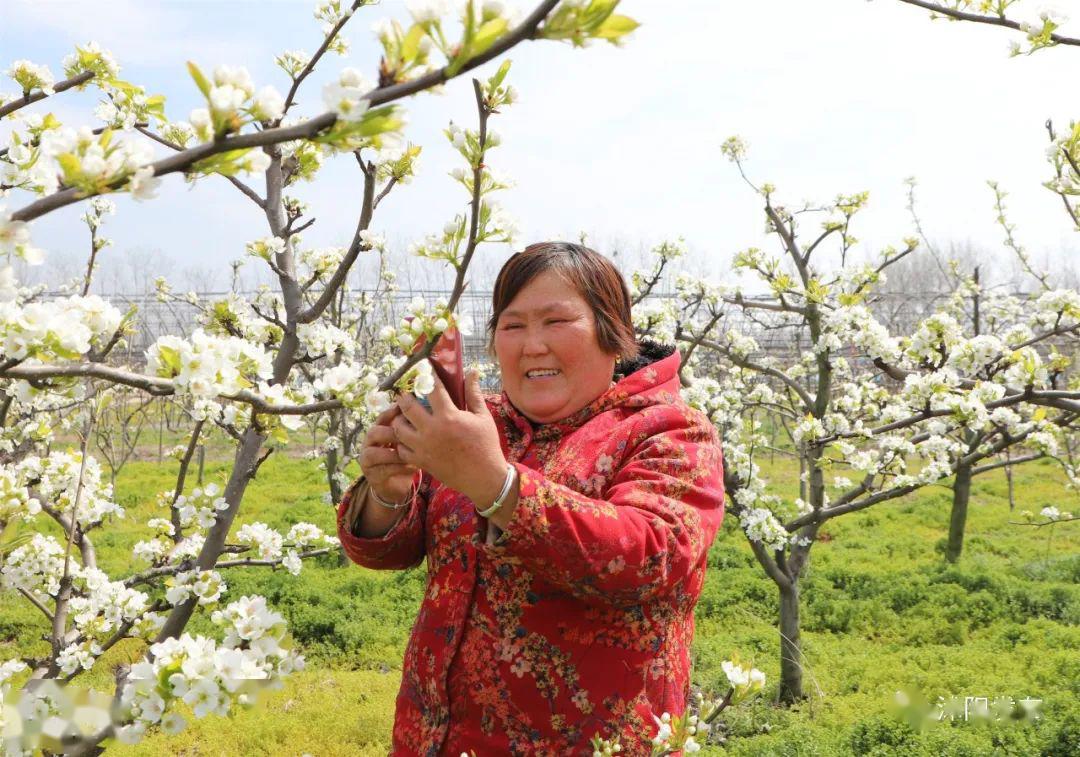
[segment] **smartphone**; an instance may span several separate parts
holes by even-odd
[[[428,359],[456,407],[462,410],[466,409],[462,337],[456,328],[450,328],[439,335]],[[414,354],[421,349],[426,342],[426,335],[421,334],[412,350]],[[426,397],[417,397],[418,401],[430,410],[430,404]]]

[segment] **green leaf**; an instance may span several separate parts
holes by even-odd
[[[476,32],[476,17],[474,0],[467,0],[465,10],[463,21],[463,35],[461,47],[462,52],[470,50],[474,36]]]
[[[620,0],[594,0],[579,17],[581,29],[591,33],[600,26],[612,14]]]
[[[190,73],[197,86],[204,96],[204,97],[209,98],[211,86],[209,82],[195,63],[191,61],[187,61],[187,66]]]
[[[130,94],[139,94],[143,89],[142,87],[120,79],[112,79],[109,84],[115,88]],[[189,64],[189,66],[194,64]]]
[[[81,165],[79,159],[71,153],[62,153],[56,158],[64,175],[65,183],[72,184],[76,178],[81,174]]]
[[[344,121],[339,119],[329,131],[312,139],[312,141],[333,145],[338,145],[347,142],[354,137],[373,137],[383,133],[400,129],[403,125],[402,119],[396,115],[397,107],[390,105],[368,110],[360,121],[352,122]]]
[[[632,18],[625,16],[614,14],[606,19],[594,32],[594,36],[601,39],[610,40],[616,40],[638,28],[640,24]]]
[[[416,59],[419,51],[420,44],[425,34],[424,27],[414,24],[406,35],[402,43],[401,51],[401,55],[403,62],[408,63]]]
[[[476,34],[472,42],[470,49],[470,57],[473,57],[486,51],[500,37],[506,32],[508,25],[507,19],[502,18],[495,18],[483,24]]]
[[[179,352],[175,349],[160,345],[158,347],[158,353],[160,364],[169,372],[160,377],[168,378],[178,375],[181,369],[181,364]],[[161,375],[160,369],[158,374]]]
[[[510,69],[512,61],[506,58],[500,66],[498,70],[489,80],[489,87],[493,90],[497,88],[501,85]]]

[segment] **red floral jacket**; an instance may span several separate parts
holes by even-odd
[[[491,544],[484,543],[485,525],[470,500],[424,473],[411,509],[383,538],[356,538],[344,517],[353,488],[338,508],[339,534],[347,556],[364,567],[402,570],[428,559],[426,591],[406,650],[393,730],[393,755],[420,755],[591,754],[591,736],[620,737],[624,755],[648,754],[656,727],[652,715],[683,713],[688,695],[694,608],[702,587],[707,553],[723,517],[721,453],[716,431],[704,415],[688,407],[679,396],[678,352],[626,376],[586,408],[560,422],[534,427],[503,396],[487,398],[502,438],[504,454],[520,473],[520,501],[506,530]]]

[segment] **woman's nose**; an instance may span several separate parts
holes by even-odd
[[[532,330],[527,331],[523,345],[523,353],[527,355],[534,355],[547,353],[548,349],[546,342],[538,331]]]

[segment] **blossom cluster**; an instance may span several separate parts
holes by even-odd
[[[213,623],[225,628],[225,637],[220,643],[211,638],[185,634],[151,645],[149,658],[132,666],[120,698],[121,714],[117,737],[126,743],[136,743],[144,737],[148,728],[157,725],[170,732],[178,732],[186,726],[185,720],[171,709],[178,701],[186,704],[198,719],[210,714],[228,715],[241,706],[252,704],[258,693],[265,688],[280,686],[280,677],[304,668],[303,656],[280,647],[286,631],[282,615],[268,609],[264,598],[244,596],[212,614]]]
[[[173,497],[173,492],[164,492],[159,495],[159,502],[175,509],[175,518],[181,530],[177,532],[172,518],[153,517],[146,524],[156,534],[153,538],[137,542],[133,548],[133,557],[157,565],[169,563],[197,556],[204,542],[204,534],[216,521],[218,513],[227,509],[228,505],[217,484],[211,482],[202,487],[197,487],[188,494]]]
[[[361,72],[354,68],[348,67],[340,72],[338,79],[325,85],[323,89],[323,101],[328,110],[336,114],[339,119],[349,122],[355,122],[360,120],[368,110],[370,103],[368,96],[375,87]]]
[[[177,605],[194,596],[197,600],[199,605],[208,606],[214,606],[227,589],[227,585],[219,572],[211,570],[193,570],[179,572],[166,581],[167,589],[165,595],[166,600],[173,605]]]
[[[412,350],[418,342],[433,339],[454,325],[465,334],[469,333],[468,328],[464,323],[458,325],[452,312],[448,310],[448,302],[444,297],[437,298],[430,307],[422,296],[418,295],[413,297],[408,306],[409,315],[403,316],[396,326],[386,325],[379,331],[379,338],[406,351]]]
[[[102,571],[71,560],[68,567],[71,580],[71,595],[67,601],[68,613],[72,626],[56,660],[65,675],[92,667],[107,638],[119,633],[138,638],[151,638],[160,628],[164,618],[151,610],[148,594],[111,579]],[[28,542],[11,551],[0,568],[0,586],[22,590],[46,603],[54,600],[59,591],[65,563],[65,547],[54,537],[35,533]]]
[[[383,56],[380,66],[380,80],[397,83],[416,78],[432,71],[437,67],[430,56],[433,46],[433,38],[426,34],[422,25],[416,25],[406,28],[396,20],[381,18],[373,24],[372,31],[383,49]]]
[[[63,572],[65,549],[55,537],[35,532],[31,537],[30,541],[11,550],[6,556],[0,569],[0,584],[5,588],[24,590],[43,602],[58,593]]]
[[[624,44],[628,35],[637,28],[638,23],[631,18],[614,13],[618,4],[597,0],[564,0],[546,20],[539,33],[544,38],[568,41],[576,47],[587,47],[597,39],[618,46]]]
[[[88,353],[94,345],[100,345],[109,340],[121,325],[123,317],[115,307],[97,295],[88,295],[37,301],[21,304],[16,300],[0,301],[0,347],[5,358],[23,361],[31,358],[44,362],[75,359]]]
[[[19,85],[25,96],[37,90],[47,95],[54,94],[55,77],[46,65],[40,65],[24,59],[20,59],[13,62],[4,73]]]
[[[66,55],[62,61],[66,78],[72,78],[84,72],[90,72],[94,74],[96,83],[100,86],[111,89],[119,74],[120,69],[112,54],[100,47],[98,43],[92,41],[82,45],[76,45],[75,52]]]
[[[256,93],[254,84],[246,68],[221,65],[214,69],[212,80],[207,80],[194,64],[189,64],[193,78],[206,98],[209,107],[193,110],[188,118],[201,141],[209,141],[216,135],[239,131],[247,122],[274,122],[283,115],[284,99],[274,87],[266,85]]]
[[[32,246],[28,224],[22,221],[13,220],[4,206],[0,204],[0,254],[9,258],[13,254],[25,260],[31,265],[40,265],[44,260],[44,254],[42,250]],[[2,269],[4,301],[12,300],[15,296],[14,273],[10,266],[6,266]]]
[[[231,292],[224,298],[214,302],[204,309],[200,322],[205,333],[218,337],[234,336],[261,346],[265,349],[271,349],[279,344],[283,333],[279,326],[256,312],[256,308],[268,307],[264,312],[274,313],[279,304],[270,297],[265,296],[260,292],[254,300]]]
[[[161,336],[147,351],[147,368],[150,373],[159,377],[173,379],[178,391],[203,398],[234,394],[272,376],[271,356],[261,346],[234,336],[214,336],[201,329],[196,329],[189,339],[173,336]]]
[[[340,400],[345,407],[366,415],[368,420],[389,408],[394,401],[391,391],[380,389],[380,375],[394,373],[405,361],[404,356],[391,356],[384,359],[378,370],[350,361],[344,361],[325,370],[314,382],[314,390],[328,394]],[[434,378],[430,362],[426,360],[420,360],[401,376],[395,384],[394,389],[403,392],[407,391],[425,398],[434,388]]]
[[[501,144],[501,139],[496,131],[488,129],[482,142],[478,131],[463,128],[451,123],[444,133],[455,149],[466,159],[467,167],[454,168],[449,175],[462,186],[471,198],[475,194],[480,197],[479,209],[476,213],[476,229],[472,228],[470,215],[458,214],[444,225],[442,231],[428,234],[424,239],[411,245],[409,250],[412,255],[432,260],[444,261],[457,270],[463,265],[465,253],[469,246],[485,242],[501,242],[512,244],[518,233],[517,224],[497,202],[486,197],[493,192],[508,188],[512,182],[492,171],[485,162],[486,150]]]
[[[326,534],[314,524],[303,522],[294,524],[285,535],[263,523],[257,522],[243,525],[237,533],[236,538],[238,543],[252,547],[260,560],[280,560],[283,567],[294,576],[299,574],[301,567],[301,551],[306,547],[318,544],[326,546],[337,546],[338,540],[334,537]]]
[[[57,190],[59,183],[59,170],[54,160],[42,150],[40,141],[44,132],[61,128],[60,122],[51,114],[43,115],[18,111],[11,118],[11,127],[7,137],[7,152],[0,164],[0,182],[6,187],[21,189],[39,194],[47,194]]]
[[[0,467],[0,521],[7,522],[17,517],[25,521],[31,521],[37,513],[41,511],[41,505],[37,498],[30,495],[24,472],[17,467],[4,465]]]
[[[149,165],[154,158],[153,148],[144,141],[132,139],[122,141],[114,139],[114,131],[107,129],[98,134],[85,125],[79,128],[61,127],[43,132],[40,138],[41,154],[52,160],[65,184],[76,187],[88,193],[97,194],[109,191],[115,185],[127,179],[126,187],[137,201],[152,198],[161,180],[153,177],[153,168]]]
[[[75,520],[84,532],[101,523],[109,516],[123,517],[124,509],[113,501],[112,485],[103,479],[101,466],[94,457],[88,455],[84,461],[78,451],[54,451],[44,457],[28,456],[19,465],[20,475],[27,481],[36,481],[37,496],[65,514],[70,514],[75,507]]]
[[[103,650],[102,646],[108,638],[122,631],[129,637],[150,640],[160,629],[164,622],[164,616],[150,610],[150,598],[145,592],[126,586],[122,581],[113,581],[103,572],[95,568],[79,567],[74,573],[73,587],[76,593],[69,599],[68,610],[77,638],[62,649],[57,659],[63,673],[69,675],[80,670],[89,670]]]

